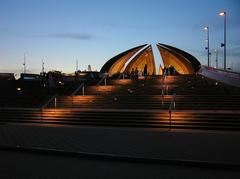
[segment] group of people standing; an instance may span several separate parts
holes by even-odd
[[[136,80],[138,80],[139,75],[142,75],[146,77],[147,79],[148,72],[147,68],[147,64],[145,64],[143,72],[138,70],[137,66],[135,69],[133,67],[130,73],[130,78]]]

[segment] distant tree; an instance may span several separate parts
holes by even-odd
[[[63,81],[63,75],[61,71],[50,71],[48,72],[46,77],[47,77],[48,84],[50,87],[54,87],[64,84],[62,83]]]

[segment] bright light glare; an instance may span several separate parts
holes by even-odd
[[[220,12],[219,15],[221,16],[225,16],[226,12]]]

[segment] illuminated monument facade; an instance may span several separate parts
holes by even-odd
[[[152,46],[145,44],[128,50],[112,58],[106,62],[103,66],[101,70],[102,73],[106,73],[110,76],[121,73],[130,73],[132,69],[138,69],[138,71],[143,71],[146,64],[147,66],[149,75],[156,75],[156,70]],[[180,74],[194,74],[200,69],[201,65],[199,61],[194,57],[190,54],[184,51],[174,47],[167,45],[158,43],[157,46],[163,61],[164,67],[169,68],[167,67],[172,67]]]

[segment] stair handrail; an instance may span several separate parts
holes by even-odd
[[[164,72],[162,76],[162,82],[161,80],[162,86],[164,84],[167,74],[165,69]]]
[[[164,107],[164,101],[165,87],[165,83],[164,85],[166,76],[166,70],[164,70],[164,72],[162,76],[161,83],[162,90],[161,90],[162,104],[162,110]]]
[[[57,98],[58,94],[53,95],[50,99],[49,97],[49,100],[40,107],[41,110],[47,107],[52,101],[53,100]]]
[[[51,97],[48,101],[39,108],[41,117],[40,120],[41,123],[43,123],[43,109],[44,109],[53,101],[51,100],[55,100],[55,108],[56,106],[56,99],[58,95],[57,93]]]
[[[125,73],[120,73],[117,78],[118,80],[121,79],[124,74]]]
[[[173,93],[171,102],[169,106],[169,125],[170,129],[172,125],[172,110],[175,110],[176,106],[176,93]]]
[[[72,96],[76,95],[76,94],[82,87],[83,89],[83,85],[84,86],[86,82],[82,82],[74,91],[71,95]]]
[[[98,87],[102,82],[104,80],[109,76],[106,74],[104,74],[102,78],[101,78],[97,84]]]

